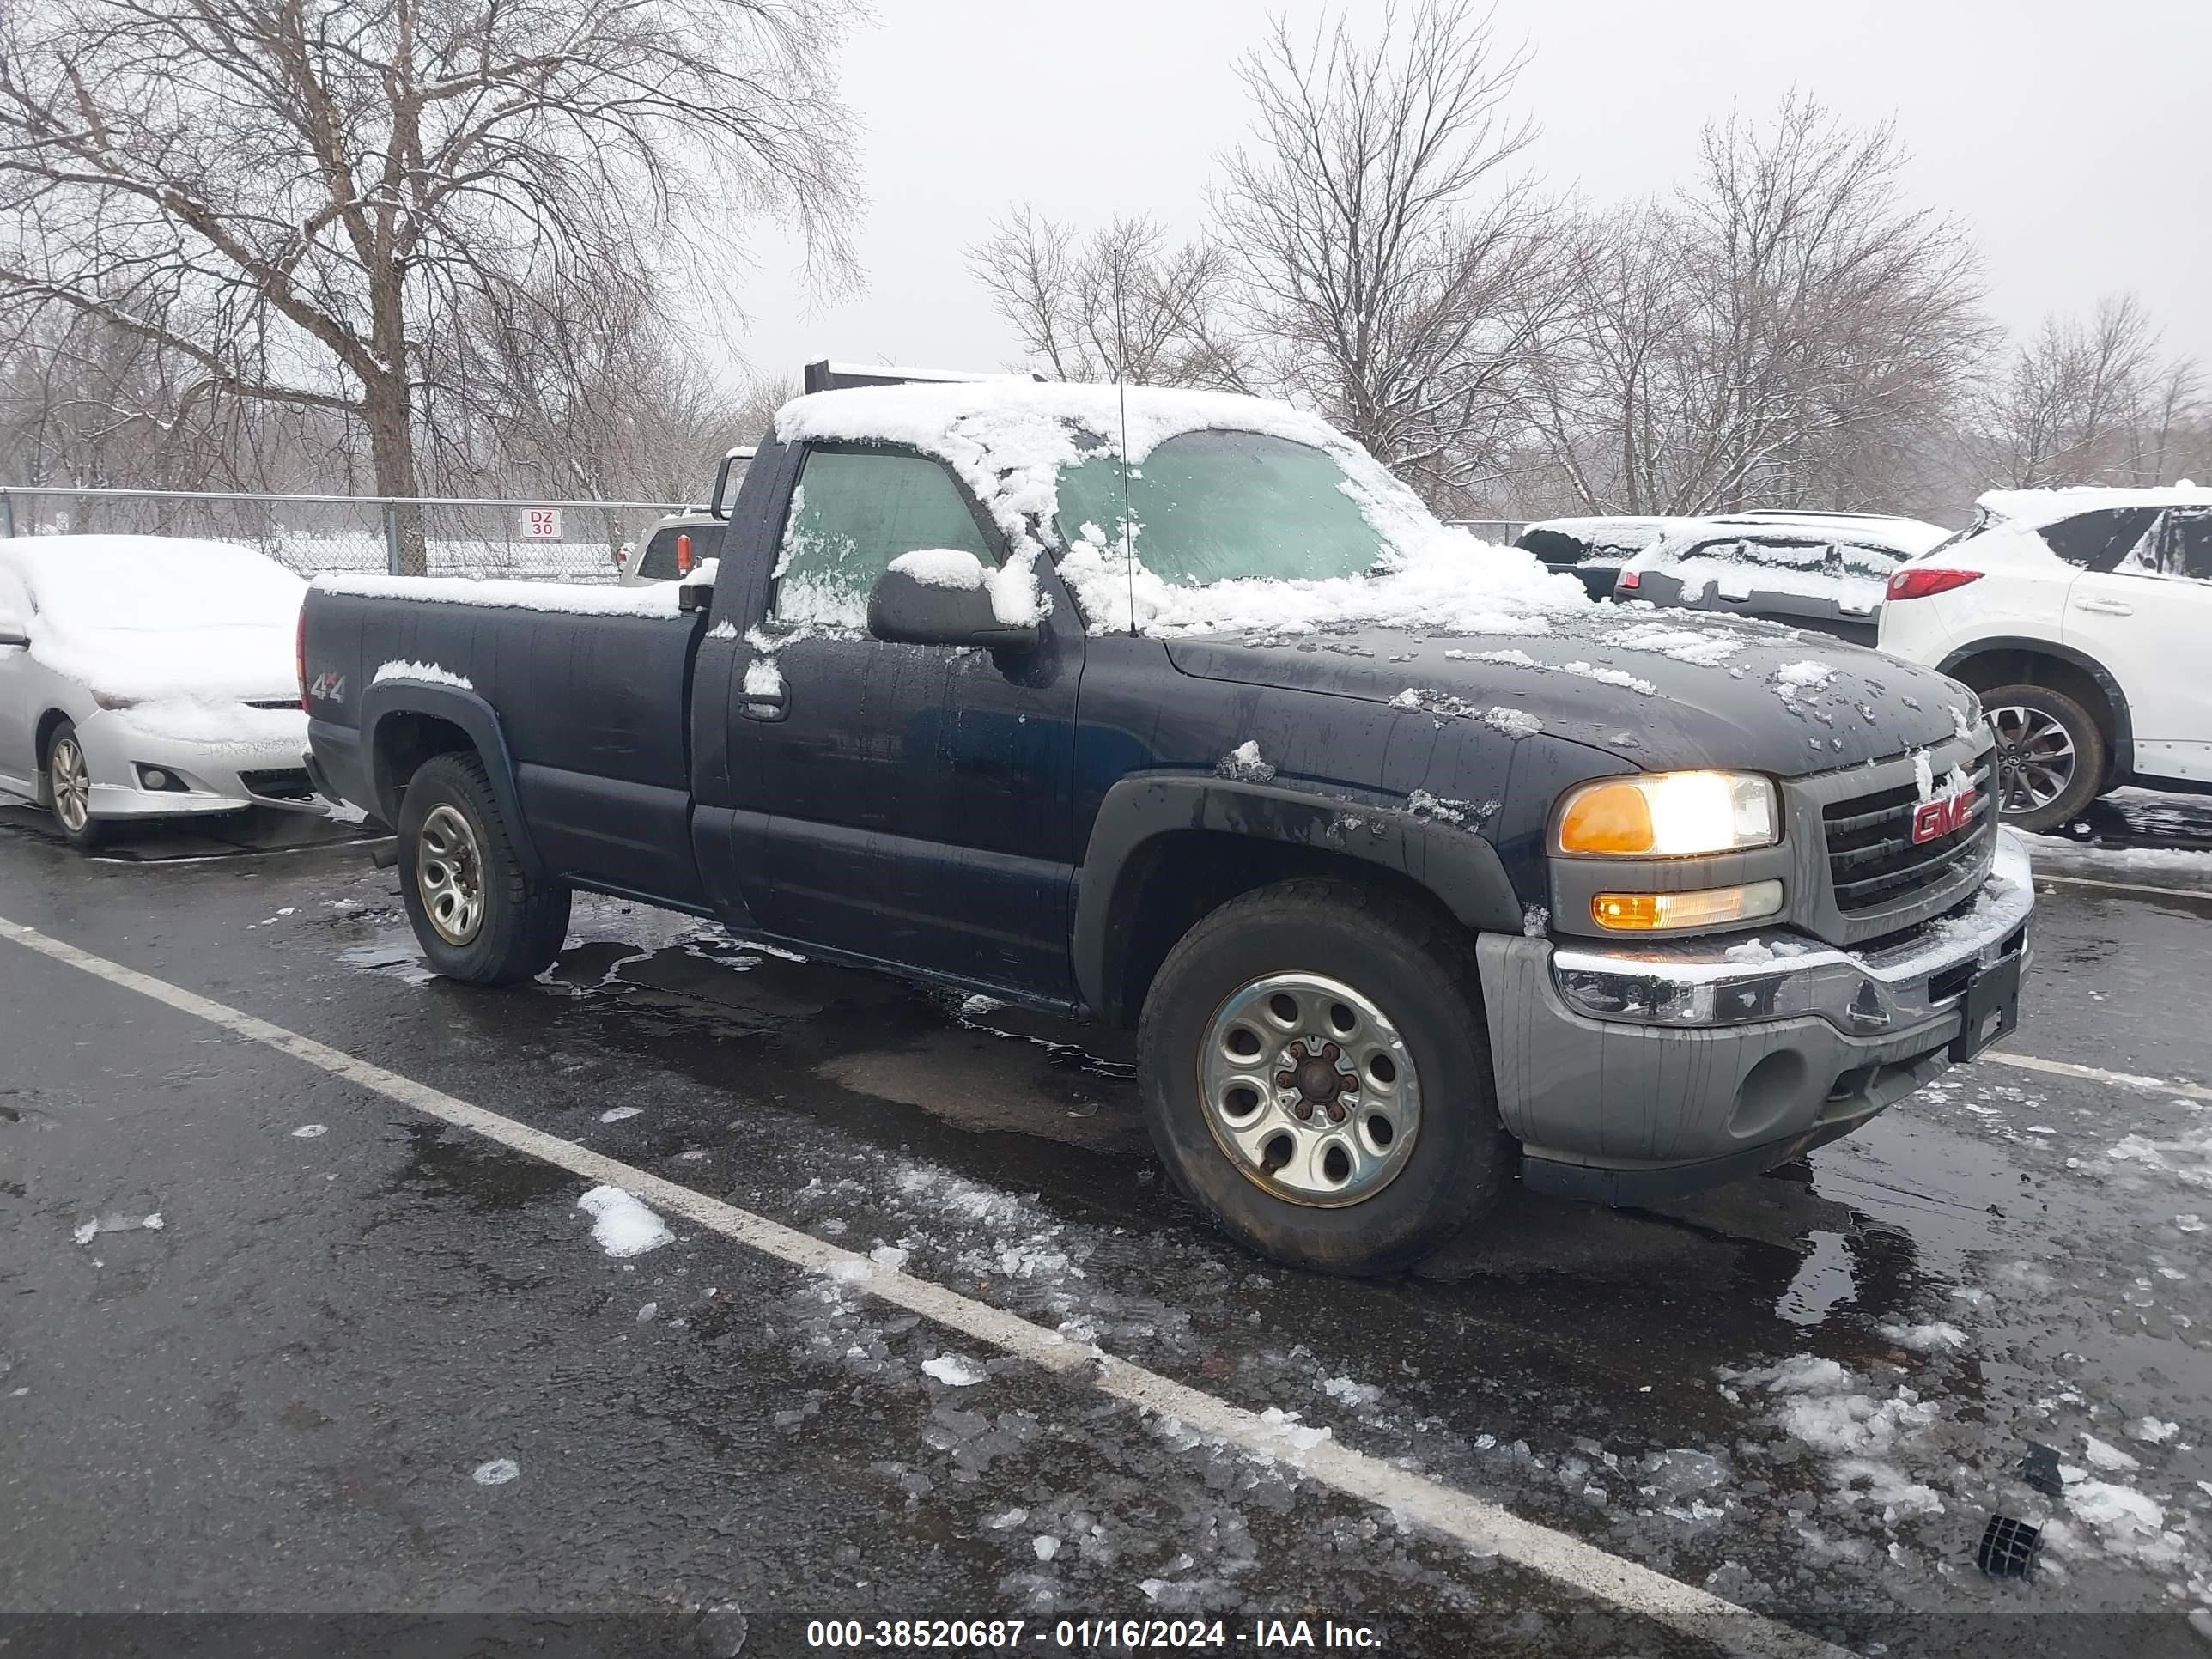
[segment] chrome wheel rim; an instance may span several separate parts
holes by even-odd
[[[1372,1198],[1403,1171],[1417,1139],[1421,1103],[1418,1070],[1402,1036],[1375,1002],[1346,983],[1316,975],[1291,972],[1252,980],[1223,1000],[1206,1030],[1199,1065],[1200,1095],[1210,1132],[1238,1171],[1272,1196],[1312,1207],[1343,1207]]]
[[[2077,757],[2073,739],[2062,723],[2044,710],[2011,705],[1987,710],[1986,718],[1996,738],[1996,783],[2001,812],[2015,816],[2046,808],[2063,793],[2074,780]]]
[[[481,925],[484,908],[482,855],[473,830],[466,819],[454,806],[441,804],[429,812],[417,834],[416,865],[417,887],[426,913],[434,930],[447,944],[464,947],[474,939]]]
[[[72,737],[63,737],[53,744],[49,757],[49,779],[54,815],[65,830],[81,833],[89,820],[89,777],[81,747]]]

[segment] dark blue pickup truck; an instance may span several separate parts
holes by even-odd
[[[301,669],[318,782],[398,827],[404,898],[430,965],[449,978],[494,986],[539,974],[562,949],[572,889],[624,895],[716,920],[740,937],[1139,1030],[1141,1094],[1159,1152],[1185,1190],[1235,1237],[1280,1260],[1340,1273],[1390,1271],[1435,1252],[1516,1177],[1550,1193],[1631,1203],[1760,1170],[1843,1134],[2012,1027],[2032,902],[2026,855],[1986,803],[1990,740],[1967,690],[1929,671],[1771,625],[1591,602],[1573,579],[1444,528],[1355,445],[1310,416],[1258,399],[989,381],[825,391],[785,407],[731,504],[719,558],[682,583],[625,587],[364,577],[318,581],[302,617]]]

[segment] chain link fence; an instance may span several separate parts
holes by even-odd
[[[641,547],[653,521],[683,507],[674,503],[371,497],[0,486],[0,535],[143,534],[220,540],[253,547],[305,576],[329,572],[400,573],[416,567],[442,575],[612,582],[619,574],[615,555],[624,546]]]
[[[1480,540],[1503,545],[1513,544],[1528,526],[1528,521],[1517,520],[1458,519],[1446,521],[1455,526],[1467,529]]]

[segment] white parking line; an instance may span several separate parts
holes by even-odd
[[[2024,1069],[2113,1085],[2159,1091],[2197,1100],[2212,1101],[2212,1089],[2192,1083],[2115,1072],[2070,1063],[2001,1052],[1991,1049],[1977,1057]]]
[[[2212,902],[2212,891],[2181,889],[2142,884],[2119,882],[2057,874],[2048,874],[2039,872],[2033,878],[2036,883],[2196,900]]]
[[[789,1265],[841,1282],[1149,1412],[1170,1417],[1258,1457],[1284,1463],[1337,1491],[1420,1523],[1482,1555],[1497,1555],[1579,1593],[1732,1651],[1796,1659],[1850,1659],[1848,1651],[1489,1503],[1328,1439],[1300,1452],[1289,1443],[1285,1429],[1243,1407],[1066,1339],[1023,1318],[901,1272],[885,1271],[864,1256],[473,1104],[262,1019],[0,917],[0,937],[302,1060],[398,1103],[596,1182],[610,1184]]]

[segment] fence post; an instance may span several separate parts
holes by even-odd
[[[15,535],[14,510],[11,493],[4,490],[0,490],[0,535],[11,539]]]
[[[385,529],[387,558],[387,574],[396,576],[402,574],[402,566],[398,503],[388,498],[384,504]]]

